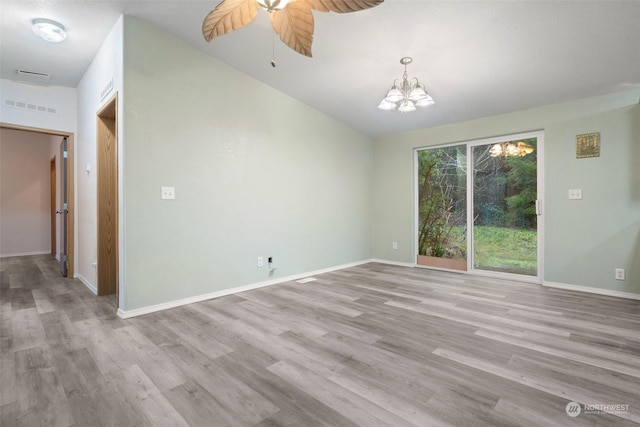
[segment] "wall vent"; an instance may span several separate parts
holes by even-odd
[[[17,70],[17,81],[35,84],[44,85],[48,85],[51,76],[47,73],[37,72],[25,70]]]
[[[8,99],[4,99],[4,106],[7,107],[21,109],[29,111],[47,114],[57,114],[57,109],[53,107],[44,106],[26,102]]]

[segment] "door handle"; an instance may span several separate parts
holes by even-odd
[[[56,210],[55,213],[57,214],[61,214],[64,212],[60,210]]]
[[[535,203],[536,215],[542,215],[542,207],[541,202],[540,200],[536,200]]]

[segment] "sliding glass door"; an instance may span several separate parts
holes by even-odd
[[[417,221],[417,264],[438,268],[472,271],[476,273],[496,276],[516,274],[524,279],[537,280],[542,276],[541,212],[542,174],[541,165],[543,142],[543,132],[534,132],[443,147],[416,150]]]
[[[467,145],[458,145],[426,150],[422,150],[417,153],[418,223],[418,251],[417,264],[459,270],[467,270],[467,168]]]
[[[538,188],[537,167],[538,139],[535,135],[530,137],[495,141],[471,146],[473,170],[473,269],[534,276],[538,275]]]

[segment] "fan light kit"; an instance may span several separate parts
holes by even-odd
[[[205,17],[202,27],[203,37],[208,42],[217,37],[246,26],[254,20],[260,7],[267,11],[274,31],[286,45],[300,54],[311,57],[311,47],[313,38],[314,22],[312,10],[326,12],[349,13],[371,8],[380,4],[385,0],[223,0]]]
[[[49,19],[41,18],[37,18],[32,21],[32,31],[43,39],[48,42],[58,43],[64,41],[67,37],[67,33],[64,26],[58,22]]]
[[[399,84],[397,78],[394,83],[378,106],[382,110],[394,110],[396,109],[402,113],[415,111],[417,107],[427,107],[435,103],[434,99],[427,93],[424,85],[415,77],[408,81],[407,66],[414,60],[410,57],[402,57],[399,62],[405,67],[402,80]]]

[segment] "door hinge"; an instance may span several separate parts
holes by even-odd
[[[536,200],[535,203],[536,215],[542,215],[542,205],[540,200]]]
[[[68,151],[63,151],[63,158],[67,159],[68,157]]]

